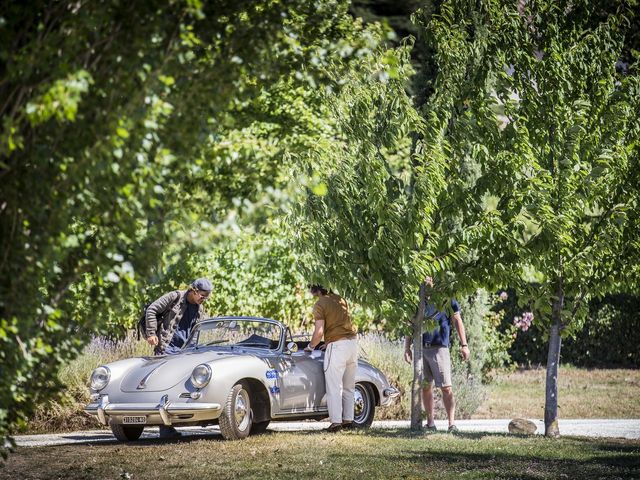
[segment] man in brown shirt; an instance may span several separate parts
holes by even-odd
[[[313,308],[313,314],[315,322],[314,332],[311,341],[305,351],[312,352],[324,336],[325,344],[324,369],[327,403],[331,424],[326,431],[334,432],[340,430],[343,426],[348,427],[352,425],[354,416],[354,403],[355,377],[357,366],[357,351],[356,330],[351,321],[348,306],[345,300],[338,295],[328,291],[320,285],[309,285],[310,291],[318,299]]]

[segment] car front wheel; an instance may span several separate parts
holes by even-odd
[[[353,425],[357,428],[367,428],[371,426],[375,413],[375,405],[373,393],[370,386],[358,383],[355,388],[354,397],[354,420]]]
[[[219,426],[223,437],[228,440],[235,440],[247,438],[251,430],[252,420],[250,396],[248,387],[244,383],[240,382],[231,389],[227,398],[225,406],[219,420]]]
[[[134,441],[139,439],[145,427],[141,425],[124,425],[115,423],[110,420],[109,424],[113,434],[117,440],[124,442],[130,441]]]

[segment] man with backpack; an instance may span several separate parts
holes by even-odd
[[[154,354],[158,355],[178,353],[188,338],[194,324],[202,319],[205,315],[202,305],[208,298],[212,290],[211,282],[205,278],[200,278],[192,282],[188,290],[176,290],[165,294],[153,302],[146,308],[145,319],[145,337],[148,343],[154,347]]]
[[[190,335],[194,325],[205,317],[205,312],[202,304],[209,298],[212,288],[211,282],[205,278],[199,278],[192,282],[187,290],[176,290],[165,294],[150,304],[146,309],[144,317],[145,321],[144,333],[147,342],[154,347],[154,355],[174,354],[179,352],[186,342]],[[160,426],[160,438],[173,438],[181,436],[180,432],[169,426]]]

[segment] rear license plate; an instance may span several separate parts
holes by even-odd
[[[127,416],[123,417],[123,424],[146,424],[147,418],[146,416]]]

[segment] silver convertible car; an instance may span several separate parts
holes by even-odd
[[[323,369],[324,352],[319,350],[309,353],[302,351],[309,343],[293,337],[290,329],[277,320],[251,317],[218,317],[198,323],[181,352],[174,355],[131,358],[100,366],[93,371],[90,383],[91,401],[84,410],[95,417],[104,425],[108,425],[117,439],[123,441],[138,440],[146,425],[201,426],[218,424],[224,439],[242,439],[251,434],[264,432],[270,422],[279,420],[322,419],[328,417]],[[399,393],[378,369],[361,359],[357,362],[354,427],[369,427],[372,423],[376,406],[388,406]]]

